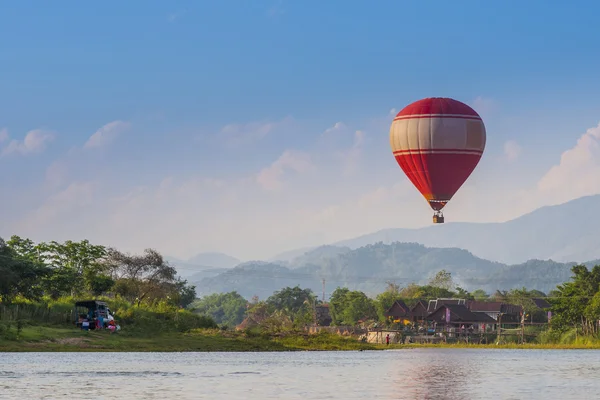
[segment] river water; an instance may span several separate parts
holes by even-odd
[[[305,399],[500,399],[600,399],[600,352],[589,350],[514,350],[492,349],[407,349],[385,351],[254,353],[0,353],[0,399],[177,399]]]

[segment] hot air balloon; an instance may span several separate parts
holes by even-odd
[[[408,178],[426,199],[434,212],[433,223],[444,223],[442,210],[472,173],[481,159],[486,143],[486,133],[484,123],[478,113],[469,106],[459,101],[449,98],[425,98],[408,105],[397,114],[390,127],[390,143],[395,159]]]

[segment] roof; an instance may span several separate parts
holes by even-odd
[[[468,105],[456,100],[449,98],[434,97],[432,98],[426,98],[413,102],[405,107],[396,115],[396,119],[403,117],[430,115],[446,115],[454,117],[458,117],[463,116],[467,118],[471,117],[472,118],[481,119],[478,113]]]
[[[520,312],[522,307],[518,305],[515,305],[502,302],[496,302],[474,301],[469,301],[466,306],[473,312],[493,312],[507,314],[513,314],[518,315]]]
[[[483,323],[495,323],[496,320],[484,313],[475,313],[470,311],[465,305],[451,304],[444,304],[437,309],[432,313],[428,314],[427,320],[444,321],[445,323],[445,310],[449,309],[451,314],[450,318],[451,322]]]
[[[385,313],[386,316],[402,317],[411,316],[410,309],[402,300],[396,300],[392,305]]]
[[[551,305],[546,299],[542,298],[532,298],[532,300],[538,308],[544,309],[546,308],[550,308],[551,306]]]
[[[428,310],[428,304],[423,300],[419,300],[411,309],[411,315],[417,317],[424,317],[428,315],[427,308]]]
[[[450,305],[455,304],[453,305],[463,304],[463,305],[467,302],[463,299],[445,299],[439,298],[441,299],[430,300],[428,304],[427,311],[428,313],[432,313],[443,305]]]

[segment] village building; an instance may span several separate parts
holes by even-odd
[[[411,309],[411,314],[413,322],[418,323],[423,323],[428,315],[429,314],[427,310],[428,306],[427,302],[423,300],[419,300]]]
[[[478,314],[484,314],[494,319],[494,321],[498,321],[501,316],[501,322],[506,323],[516,323],[520,322],[520,317],[522,310],[521,306],[500,302],[469,301],[467,304],[468,309],[472,312]]]
[[[430,300],[428,304],[427,313],[430,314],[437,310],[439,308],[443,305],[466,305],[466,300],[464,299],[446,298],[439,298],[434,300]]]
[[[412,321],[412,316],[410,308],[401,300],[396,300],[393,304],[384,314],[387,318],[393,321],[402,321],[407,320]]]
[[[426,321],[434,325],[434,330],[447,330],[460,332],[461,331],[486,331],[492,329],[496,325],[496,320],[484,313],[476,313],[472,312],[463,304],[443,304],[426,317]]]

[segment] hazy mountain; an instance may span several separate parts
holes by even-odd
[[[332,246],[328,246],[316,249],[292,260],[287,266],[280,263],[266,262],[253,262],[245,263],[212,277],[195,282],[198,295],[235,290],[247,298],[257,295],[263,299],[285,286],[295,286],[308,287],[321,296],[322,288],[322,279],[326,279],[326,291],[327,297],[338,285],[363,291],[370,295],[374,295],[384,290],[387,281],[393,281],[402,286],[412,283],[425,284],[431,276],[443,268],[452,272],[455,282],[465,289],[472,290],[479,288],[492,292],[498,289],[507,289],[525,287],[546,292],[554,288],[571,277],[570,267],[575,263],[560,263],[552,261],[532,260],[522,264],[510,265],[491,261],[477,257],[468,251],[456,248],[430,248],[414,243],[397,243],[389,244],[378,243],[353,250]]]
[[[292,250],[280,253],[273,257],[269,258],[269,262],[285,262],[290,261],[305,254],[306,253],[312,251],[317,247],[305,247],[298,249]]]
[[[215,252],[207,252],[203,253],[199,253],[186,261],[191,264],[203,265],[218,268],[231,268],[241,263],[240,259],[233,257],[226,254]]]
[[[448,223],[417,229],[388,229],[356,238],[335,243],[335,245],[348,247],[354,249],[373,243],[414,242],[433,247],[454,247],[466,249],[479,257],[511,264],[524,262],[531,259],[550,259],[563,262],[575,261],[580,262],[600,258],[600,228],[600,214],[596,213],[600,206],[600,194],[580,198],[560,205],[543,207],[513,220],[502,223]]]
[[[183,260],[173,257],[166,256],[165,258],[171,265],[175,267],[179,275],[189,280],[199,281],[204,277],[213,276],[227,269],[239,264],[241,261],[235,258],[225,254],[213,252],[201,253],[187,260]]]

